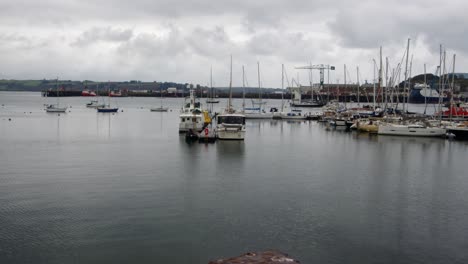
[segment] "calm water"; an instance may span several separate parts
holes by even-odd
[[[125,111],[114,115],[99,114],[84,107],[89,98],[61,98],[61,104],[72,105],[71,112],[62,115],[46,114],[42,109],[42,104],[55,102],[55,98],[41,98],[39,93],[3,93],[0,98],[0,147],[0,263],[206,263],[210,260],[256,250],[279,249],[306,263],[468,263],[468,180],[467,163],[468,143],[436,139],[372,136],[335,130],[314,122],[248,121],[246,142],[218,142],[214,144],[188,144],[178,133],[178,110],[182,103],[181,99],[165,99],[163,103],[174,111],[166,113],[150,113],[148,107],[161,104],[158,98],[121,98],[111,101]],[[279,105],[281,101],[271,101],[270,105]],[[411,106],[416,110],[424,106]]]

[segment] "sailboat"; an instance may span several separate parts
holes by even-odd
[[[246,119],[272,119],[273,115],[274,112],[267,112],[264,110],[264,106],[267,102],[262,100],[262,93],[260,77],[260,73],[259,62],[257,62],[258,80],[259,97],[257,100],[253,99],[252,100],[252,108],[246,108],[244,109],[249,111],[244,113]]]
[[[111,96],[110,87],[109,90],[108,104],[106,106],[105,104],[97,107],[97,112],[106,113],[113,113],[117,112],[119,108],[113,107],[110,106],[110,94]]]
[[[224,113],[217,116],[217,122],[216,131],[219,139],[224,140],[244,140],[246,131],[245,126],[245,121],[246,117],[244,114],[236,113],[232,106],[232,55],[231,57],[230,77],[229,92],[229,98],[228,102],[227,109],[225,109]]]
[[[94,108],[103,107],[106,105],[102,103],[99,103],[99,100],[91,100],[90,102],[86,104],[86,107],[89,108]],[[98,83],[96,86],[96,92],[97,96],[99,96],[98,89]]]
[[[282,92],[281,111],[276,113],[273,113],[273,119],[295,120],[304,120],[308,119],[308,115],[304,114],[302,114],[302,111],[297,109],[293,109],[293,110],[289,112],[285,112],[284,109],[285,108],[284,103],[284,64],[282,64],[282,84],[281,88]]]
[[[161,105],[160,107],[156,107],[150,108],[150,111],[153,112],[167,112],[168,110],[168,108],[167,107],[163,107],[162,92],[162,86],[160,86],[160,99]]]
[[[46,104],[46,109],[45,109],[47,113],[65,113],[67,109],[67,107],[60,107],[59,104],[59,94],[58,83],[58,79],[57,77],[56,84],[56,91],[57,91],[56,95],[57,99],[57,103],[55,104]]]

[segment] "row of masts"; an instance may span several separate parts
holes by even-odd
[[[411,73],[413,65],[413,55],[410,56],[410,45],[411,39],[408,39],[405,51],[400,61],[395,68],[390,70],[390,64],[388,56],[385,59],[385,68],[382,52],[382,47],[380,47],[379,54],[379,65],[373,58],[373,107],[374,112],[377,108],[385,109],[389,108],[398,109],[400,106],[403,113],[408,113],[409,94],[411,83]],[[439,73],[439,112],[440,112],[446,84],[450,81],[447,74],[446,59],[446,52],[440,44],[440,49],[439,64],[437,68],[436,74]],[[321,86],[323,89],[323,73],[325,69],[335,69],[329,65],[311,65],[306,67],[299,67],[296,69],[320,69],[321,79]],[[356,66],[357,93],[357,103],[360,107],[361,88],[359,66]],[[229,97],[227,109],[232,109],[232,57],[231,55],[230,68]],[[404,60],[404,66],[403,97],[401,101],[399,100],[398,91],[403,62]],[[262,95],[260,69],[260,63],[257,61],[257,67],[258,87],[259,91],[258,100],[261,105]],[[453,95],[454,83],[455,63],[456,55],[453,55],[452,79],[449,85],[451,93]],[[245,109],[245,69],[242,65],[242,77],[243,97],[242,108]],[[344,64],[344,86],[346,90],[348,84],[347,79],[348,72],[346,64]],[[285,77],[284,64],[282,64],[281,90],[284,90],[284,79]],[[424,64],[424,87],[427,87],[427,77],[426,64]],[[212,68],[210,71],[210,87],[213,91],[212,74]],[[282,92],[282,109],[284,106],[284,96]],[[425,97],[425,113],[427,108],[427,98]],[[330,101],[330,91],[327,94],[327,101]],[[450,101],[453,102],[453,96]],[[379,97],[381,101],[378,102]]]

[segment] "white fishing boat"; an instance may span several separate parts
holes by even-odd
[[[59,94],[58,83],[58,79],[57,77],[56,84],[56,96],[57,100],[56,104],[46,104],[45,107],[46,107],[45,110],[47,113],[66,113],[67,109],[67,107],[60,107],[59,100]]]
[[[245,121],[246,117],[244,114],[236,113],[231,104],[232,98],[232,56],[231,59],[231,63],[229,91],[229,96],[228,105],[224,113],[217,116],[216,121],[216,132],[219,139],[224,140],[244,140],[246,131],[245,126]]]
[[[380,124],[378,127],[378,134],[381,135],[407,136],[428,137],[443,137],[446,133],[446,129],[437,127],[429,127],[419,124],[399,125],[401,124]]]
[[[198,133],[203,129],[205,124],[203,112],[201,109],[201,105],[199,102],[195,102],[195,97],[194,90],[190,90],[190,98],[189,96],[190,103],[184,103],[184,105],[179,116],[179,133],[185,133],[191,130]]]

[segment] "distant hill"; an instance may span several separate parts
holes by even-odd
[[[468,79],[465,78],[464,74],[460,74],[456,73],[454,78],[455,88],[460,90],[458,91],[463,92],[468,92]],[[432,87],[437,88],[438,86],[440,77],[435,75],[431,73],[427,73],[429,74],[426,74],[426,83]],[[425,78],[424,74],[420,74],[420,75],[413,76],[410,81],[412,86],[416,83],[424,83],[424,78]],[[451,83],[452,79],[452,74],[446,74],[448,75],[444,75],[444,79],[449,78],[449,83]],[[404,81],[402,81],[399,85],[399,87],[403,87],[404,85]]]
[[[167,90],[167,88],[174,87],[180,90],[184,90],[188,91],[190,86],[197,89],[201,88],[208,89],[206,86],[195,85],[186,83],[164,82],[144,82],[136,81],[114,82],[96,82],[88,80],[84,81],[60,80],[49,80],[45,79],[41,80],[4,80],[0,80],[0,91],[43,91],[57,88],[57,84],[60,89],[69,90],[86,90],[84,89],[95,90],[98,86],[101,91],[110,89],[113,90],[151,90],[155,91],[160,89]],[[266,88],[262,88],[262,93],[272,93],[280,91],[280,89]],[[246,87],[245,89],[246,93],[258,93],[258,88],[254,87]],[[227,87],[215,87],[213,88],[220,92],[227,92],[229,88]],[[233,93],[242,93],[243,89],[242,87],[233,87]]]

